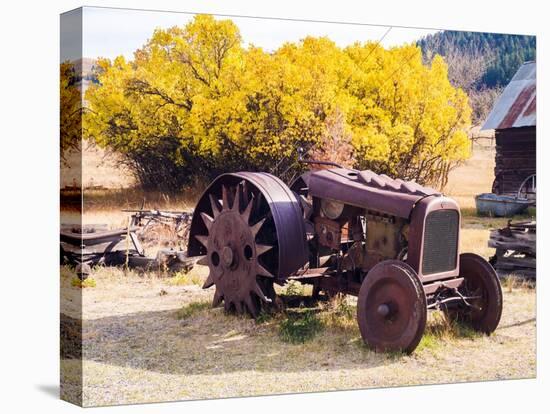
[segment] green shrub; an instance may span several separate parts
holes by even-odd
[[[300,283],[296,281],[290,281],[287,285],[284,292],[283,291],[282,295],[287,296],[303,296],[304,294],[304,286]]]
[[[255,320],[256,324],[262,324],[268,322],[272,320],[274,316],[274,313],[262,309],[258,315]]]
[[[295,344],[299,343],[303,343],[312,339],[321,331],[323,327],[322,323],[314,312],[310,311],[306,311],[293,314],[288,314],[286,318],[281,321],[279,327],[279,335],[282,341]]]

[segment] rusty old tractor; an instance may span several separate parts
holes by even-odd
[[[489,334],[495,330],[500,320],[502,308],[502,291],[497,275],[489,263],[480,256],[470,253],[459,254],[460,211],[456,202],[433,189],[375,173],[332,166],[331,168],[307,172],[288,186],[278,178],[267,173],[245,172],[223,174],[213,181],[200,198],[192,219],[188,249],[189,256],[200,257],[197,263],[209,266],[209,275],[203,288],[215,287],[213,306],[223,305],[226,311],[251,314],[255,318],[266,303],[273,303],[276,298],[274,283],[281,285],[292,279],[313,286],[313,297],[322,292],[328,296],[338,293],[358,296],[357,317],[362,337],[366,344],[377,351],[400,351],[410,353],[416,348],[424,332],[429,309],[438,309],[479,331]]]

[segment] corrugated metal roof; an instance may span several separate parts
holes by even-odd
[[[532,126],[536,126],[536,62],[525,62],[519,69],[505,89],[493,108],[481,130],[494,129],[502,129]]]

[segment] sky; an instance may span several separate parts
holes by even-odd
[[[62,15],[61,44],[61,61],[74,60],[81,56],[92,58],[102,57],[111,59],[121,54],[128,59],[133,59],[133,52],[145,44],[156,28],[167,28],[175,25],[183,26],[193,18],[193,14],[171,12],[85,7],[81,16],[78,10]],[[348,24],[294,21],[275,19],[262,19],[246,17],[233,17],[215,16],[219,19],[229,18],[234,21],[240,30],[244,45],[252,44],[261,47],[267,51],[273,51],[286,42],[295,42],[307,36],[326,36],[342,47],[352,44],[357,41],[378,41],[383,38],[380,44],[385,47],[390,47],[413,42],[438,30],[398,27],[382,26],[364,24]],[[77,32],[82,21],[82,43]]]

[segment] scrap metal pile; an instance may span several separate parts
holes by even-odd
[[[491,231],[488,246],[496,249],[496,254],[491,259],[491,263],[499,273],[506,274],[514,273],[513,274],[527,278],[536,278],[536,221],[517,222],[513,223],[510,219],[507,226],[503,228]]]
[[[187,239],[187,234],[191,220],[191,213],[153,210],[124,210],[132,213],[129,226],[125,228],[110,230],[106,224],[82,225],[63,225],[60,234],[60,244],[61,264],[75,265],[77,274],[83,280],[89,275],[92,266],[100,265],[111,266],[123,265],[132,268],[139,268],[145,270],[164,270],[175,271],[187,269],[193,264],[193,260],[187,258],[185,252],[177,246]],[[159,248],[154,257],[147,256],[143,245],[156,247],[171,244],[171,248]],[[162,235],[167,233],[172,237],[169,243]]]

